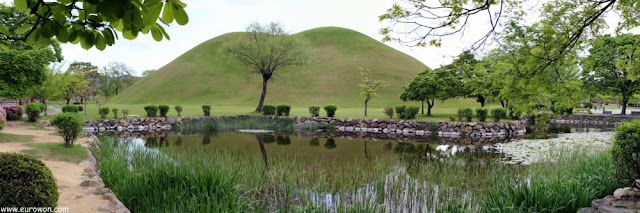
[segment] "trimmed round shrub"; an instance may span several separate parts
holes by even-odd
[[[401,119],[405,119],[407,118],[406,116],[406,112],[405,112],[407,107],[405,105],[401,105],[399,106],[395,106],[395,109],[397,117]]]
[[[36,102],[27,104],[25,110],[27,114],[29,122],[34,122],[38,120],[40,116],[40,112],[41,113],[44,111],[45,107],[45,105],[41,103]]]
[[[111,110],[114,117],[114,119],[118,119],[118,113],[119,109],[115,108],[112,108]]]
[[[205,116],[210,116],[211,106],[209,105],[203,105],[202,108],[204,115]]]
[[[176,110],[177,114],[180,118],[181,115],[181,111],[182,113],[183,109],[180,105],[178,105],[173,108]]]
[[[457,113],[458,117],[458,121],[462,122],[463,121],[471,122],[472,120],[473,114],[473,110],[469,108],[460,108]]]
[[[335,115],[336,110],[337,112],[337,106],[332,104],[328,104],[330,105],[326,105],[325,104],[324,109],[327,115],[327,117],[334,117]]]
[[[635,181],[640,178],[640,136],[640,120],[634,120],[628,123],[624,123],[617,127],[612,150],[611,149],[614,165],[615,165],[614,176],[619,182],[625,185],[640,189],[640,183]]]
[[[170,109],[171,108],[167,105],[159,105],[158,108],[160,115],[160,117],[167,117],[168,112]]]
[[[78,111],[83,111],[84,109],[84,107],[82,106],[78,106]]]
[[[99,114],[103,119],[106,118],[110,111],[108,107],[100,107],[99,110]]]
[[[276,111],[276,107],[272,105],[264,105],[263,108],[263,114],[266,115],[275,115]]]
[[[6,113],[4,108],[0,107],[0,130],[1,130],[5,127],[6,123]]]
[[[276,108],[277,112],[275,113],[279,116],[289,116],[290,114],[291,106],[289,105],[278,105]]]
[[[390,119],[392,119],[394,115],[394,109],[391,107],[385,107],[383,111],[384,114],[388,116],[389,116]]]
[[[21,119],[24,112],[24,108],[22,106],[18,105],[7,105],[0,107],[3,108],[6,114],[6,120],[11,121],[19,120]]]
[[[320,106],[310,106],[309,109],[309,113],[310,113],[312,117],[319,117],[320,110]]]
[[[122,113],[124,118],[126,119],[129,113],[128,109],[122,109],[121,111]]]
[[[146,110],[147,117],[156,117],[157,115],[158,107],[154,105],[148,105],[144,107],[145,112]]]
[[[449,118],[450,121],[455,122],[456,121],[456,117],[452,115],[450,115]]]
[[[50,170],[46,167],[44,163],[31,156],[17,153],[0,153],[0,189],[2,189],[2,193],[0,193],[0,203],[5,207],[56,207],[59,196],[55,180]]]
[[[491,114],[494,122],[499,122],[501,118],[506,118],[506,112],[504,108],[496,108],[491,110]]]
[[[50,122],[53,126],[57,127],[58,131],[61,133],[66,145],[72,145],[75,141],[82,130],[82,121],[77,113],[66,112],[54,116],[53,120]]]
[[[409,106],[408,108],[407,106],[405,113],[406,119],[414,119],[419,112],[420,108],[416,106]]]
[[[78,106],[72,105],[66,105],[62,107],[62,112],[64,112],[77,113],[79,110]]]
[[[488,113],[488,109],[484,107],[481,107],[476,109],[476,115],[479,121],[482,122],[486,122],[486,120]]]

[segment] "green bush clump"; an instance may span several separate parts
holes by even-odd
[[[103,119],[106,118],[110,111],[108,107],[100,107],[99,110],[99,114]]]
[[[209,105],[203,105],[202,108],[204,115],[205,116],[210,116],[211,106]]]
[[[61,133],[66,145],[73,145],[79,134],[82,130],[82,121],[77,113],[66,112],[56,115],[51,122],[53,126],[57,127],[58,131]]]
[[[634,120],[628,123],[624,123],[616,128],[616,134],[615,134],[613,147],[611,151],[613,158],[614,166],[615,164],[614,176],[619,183],[639,189],[640,189],[640,182],[635,181],[640,179],[640,156],[639,152],[640,148],[640,120]]]
[[[180,118],[181,115],[181,111],[182,113],[183,109],[180,105],[178,105],[173,108],[176,110],[177,114]]]
[[[119,109],[115,108],[112,108],[111,110],[114,117],[114,119],[118,119],[118,115]]]
[[[168,112],[170,108],[168,105],[159,105],[158,108],[160,115],[160,117],[167,117]]]
[[[459,121],[461,122],[465,120],[468,122],[470,122],[472,121],[473,113],[472,109],[468,108],[461,108],[457,110],[458,120]]]
[[[78,106],[78,111],[83,111],[84,109],[84,107],[82,106]]]
[[[449,120],[453,122],[456,121],[456,117],[452,115],[450,115],[449,118]]]
[[[395,106],[395,109],[397,117],[401,119],[405,119],[407,118],[406,116],[406,112],[405,112],[407,108],[407,106],[405,105],[398,105],[400,106]]]
[[[383,111],[384,114],[388,116],[389,116],[390,119],[392,119],[394,115],[394,109],[391,107],[385,107]]]
[[[122,113],[124,118],[126,119],[129,113],[128,109],[122,109],[121,111]]]
[[[263,114],[266,115],[275,115],[276,111],[276,107],[272,105],[264,105],[263,108]]]
[[[410,106],[406,108],[405,113],[406,119],[414,119],[419,112],[420,108],[416,106]]]
[[[148,105],[144,107],[145,112],[146,110],[147,117],[156,117],[157,115],[158,107],[154,105]]]
[[[337,112],[337,106],[333,104],[329,104],[324,106],[324,109],[327,115],[327,117],[334,117],[335,115],[336,110]]]
[[[310,106],[309,109],[309,113],[310,113],[312,117],[319,117],[320,107],[321,106]]]
[[[488,113],[488,109],[483,107],[476,109],[476,115],[479,121],[482,122],[486,122],[486,120]]]
[[[509,105],[508,108],[509,113],[509,117],[510,117],[515,120],[518,120],[522,114],[522,111],[519,109],[518,109],[511,105]]]
[[[62,112],[66,112],[77,113],[79,110],[78,106],[72,105],[67,105],[62,107]]]
[[[31,122],[33,122],[37,121],[40,116],[40,112],[41,113],[44,111],[45,107],[45,105],[41,103],[35,102],[33,103],[27,104],[25,110],[28,116],[28,120]]]
[[[499,122],[501,118],[506,118],[506,112],[504,108],[496,108],[491,110],[491,114],[494,122]]]
[[[438,132],[439,128],[438,124],[434,123],[432,123],[431,125],[430,123],[429,129],[430,127],[430,132],[433,133],[434,133]]]
[[[277,112],[275,113],[279,116],[289,116],[290,114],[291,106],[289,105],[278,105],[276,108]]]
[[[3,206],[24,207],[56,207],[59,196],[56,183],[51,171],[47,168],[43,162],[31,156],[17,153],[0,153],[0,189],[2,189],[2,193],[0,193],[0,202]]]

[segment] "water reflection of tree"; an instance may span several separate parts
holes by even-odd
[[[148,147],[163,147],[163,146],[167,147],[169,146],[169,142],[166,137],[147,137],[145,140],[145,146]]]
[[[210,144],[211,140],[211,134],[207,132],[203,137],[202,144],[205,145]]]
[[[443,165],[448,164],[453,166],[484,167],[500,159],[500,156],[492,151],[479,148],[460,147],[451,145],[445,149],[436,150],[429,145],[431,144],[419,144],[403,142],[398,142],[393,149],[398,156],[401,163],[405,165],[408,171],[418,170],[428,164],[439,164]],[[454,153],[452,150],[456,149]]]
[[[276,136],[277,140],[276,138],[276,143],[279,145],[287,145],[291,144],[291,140],[290,136],[284,135],[278,135]]]
[[[272,143],[276,141],[276,137],[275,135],[267,134],[260,134],[260,136],[262,140],[263,143],[267,144]]]
[[[332,138],[328,138],[324,145],[325,148],[328,149],[335,149],[337,146],[334,139]]]
[[[264,144],[265,139],[271,139],[273,135],[257,134],[256,133],[256,138],[258,142],[261,152],[265,166],[263,172],[263,176],[267,174],[266,173],[268,170],[268,160],[266,150]]]
[[[178,136],[176,140],[175,145],[179,146],[180,145],[183,143],[182,138],[181,136]]]
[[[318,146],[320,145],[320,141],[319,138],[315,137],[313,138],[311,138],[309,142],[310,146]]]

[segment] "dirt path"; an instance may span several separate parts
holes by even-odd
[[[89,187],[80,187],[84,170],[84,167],[70,162],[40,159],[45,163],[47,167],[51,170],[57,183],[60,196],[58,202],[58,207],[68,207],[70,212],[74,213],[78,212],[82,213],[87,212],[98,212],[100,206],[107,203],[101,196],[89,193],[87,191],[94,189]],[[23,122],[9,122],[2,132],[5,133],[19,135],[29,135],[34,136],[32,143],[63,143],[62,138],[53,134],[54,132],[53,128],[41,129],[27,125]],[[20,152],[23,150],[32,149],[23,143],[9,141],[4,143],[0,142],[0,152]]]

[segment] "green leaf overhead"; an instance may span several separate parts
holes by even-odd
[[[153,40],[160,41],[164,38],[170,39],[160,22],[171,23],[175,19],[178,24],[183,25],[188,23],[188,16],[184,9],[186,4],[176,0],[163,1],[159,0],[57,0],[48,1],[15,0],[14,4],[17,9],[26,13],[22,22],[17,23],[13,26],[0,26],[0,41],[22,41],[31,44],[48,45],[44,42],[54,38],[63,43],[70,42],[74,44],[81,43],[83,48],[88,49],[95,47],[101,50],[114,44],[118,37],[116,31],[120,32],[125,39],[136,39],[140,33],[145,34],[152,33]],[[89,35],[95,35],[93,39],[88,39]],[[162,20],[159,19],[162,12]]]

